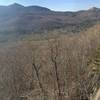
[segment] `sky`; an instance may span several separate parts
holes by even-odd
[[[52,10],[59,11],[72,11],[83,10],[88,9],[92,7],[96,7],[100,8],[100,0],[0,0],[0,5],[7,5],[15,3],[18,3],[24,5],[24,6],[35,5],[46,7]]]

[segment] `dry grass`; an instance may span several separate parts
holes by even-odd
[[[33,100],[80,100],[83,98],[82,96],[86,97],[84,98],[89,98],[90,92],[87,83],[90,81],[88,75],[91,69],[87,66],[88,62],[93,56],[96,50],[100,45],[100,25],[97,25],[84,32],[80,34],[64,35],[60,35],[56,37],[58,38],[39,40],[41,41],[23,41],[19,43],[15,46],[10,47],[6,52],[0,54],[0,72],[1,70],[0,77],[0,99],[5,100],[14,100],[16,96],[17,97],[23,95],[27,96]],[[33,63],[36,67],[36,70],[33,65]]]

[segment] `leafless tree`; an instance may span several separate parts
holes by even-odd
[[[57,94],[58,92],[58,100],[62,100],[62,98],[63,100],[62,95],[61,82],[59,74],[59,67],[60,61],[59,63],[60,49],[61,49],[60,46],[60,40],[55,38],[54,40],[48,41],[49,48],[50,52],[50,56],[49,54],[51,61],[52,61],[55,73],[56,81],[58,90]]]

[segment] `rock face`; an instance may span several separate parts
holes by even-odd
[[[93,25],[98,21],[100,20],[100,9],[94,7],[88,10],[81,11],[75,12],[56,12],[44,7],[36,6],[30,6],[26,7],[22,5],[15,3],[14,4],[7,6],[0,6],[0,34],[7,35],[12,33],[13,34],[23,34],[36,33],[40,33],[46,31],[57,29],[61,29],[65,28],[67,30],[65,31],[77,32],[87,27],[89,27]]]

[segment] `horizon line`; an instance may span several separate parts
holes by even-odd
[[[32,4],[28,5],[23,4],[15,2],[13,3],[2,5],[0,5],[1,6],[6,6],[4,7],[9,6],[16,4],[21,5],[19,6],[27,7],[34,6],[43,7],[49,9],[53,11],[64,12],[69,11],[70,13],[70,11],[74,12],[79,11],[83,11],[88,10],[94,8],[100,9],[100,7],[96,7],[96,6],[89,7],[85,9],[73,10],[55,10],[51,8],[45,6],[37,5],[30,5]]]

